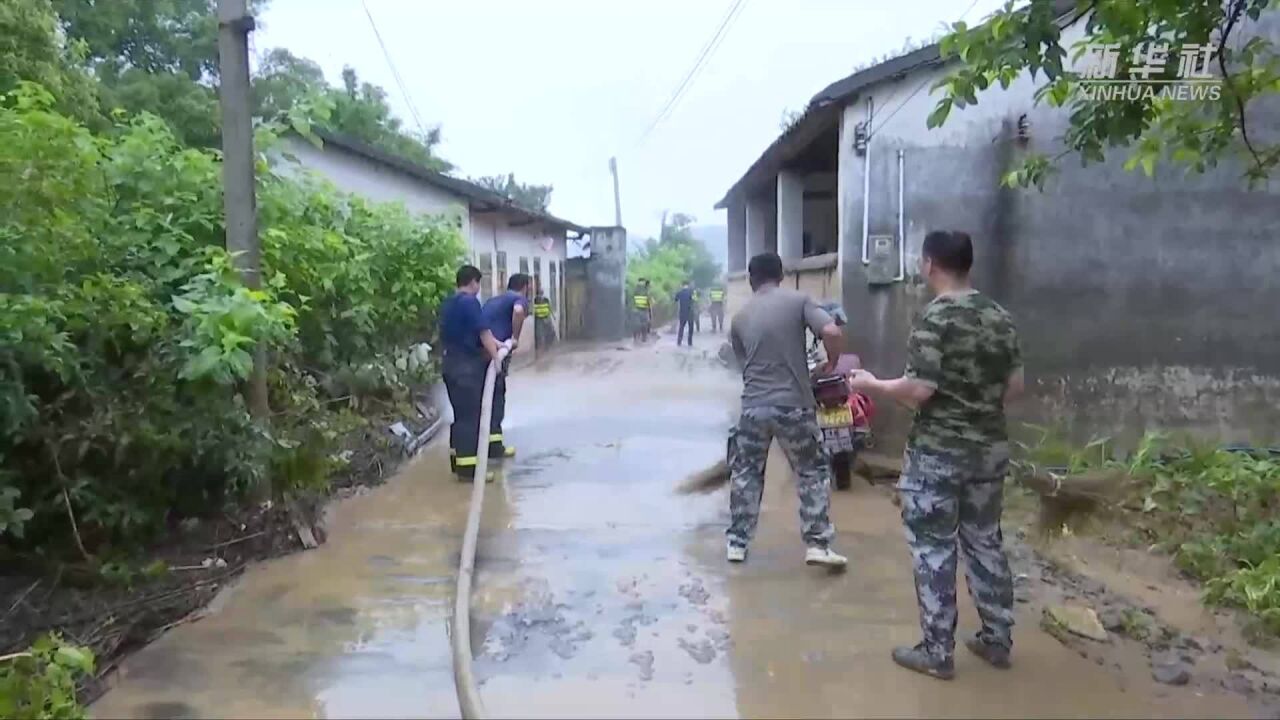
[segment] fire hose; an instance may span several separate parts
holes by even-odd
[[[511,349],[509,345],[502,345],[496,358],[489,363],[484,382],[477,443],[477,459],[466,527],[464,533],[456,582],[451,639],[455,685],[462,719],[479,720],[487,716],[478,692],[472,669],[472,658],[470,623],[470,604],[474,570],[475,555],[487,476],[488,451],[493,394],[498,372]]]

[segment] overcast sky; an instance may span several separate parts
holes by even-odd
[[[467,176],[514,172],[519,180],[554,185],[551,212],[584,225],[613,223],[613,202],[608,157],[618,156],[624,224],[633,238],[655,234],[664,209],[692,214],[702,223],[724,224],[724,213],[711,207],[779,133],[783,110],[801,110],[813,94],[866,61],[899,51],[909,39],[920,41],[961,16],[971,22],[998,8],[1000,0],[746,0],[718,47],[667,119],[641,140],[731,6],[730,0],[365,0],[423,124],[443,126],[441,154]],[[343,65],[352,65],[363,79],[384,86],[398,115],[412,125],[411,116],[359,0],[271,0],[252,42],[257,54],[278,46],[317,61],[336,85]]]

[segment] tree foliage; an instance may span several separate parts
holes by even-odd
[[[553,187],[549,185],[526,184],[516,181],[513,172],[506,175],[486,176],[471,179],[475,182],[509,199],[515,204],[528,209],[540,212],[546,212],[549,206]]]
[[[401,120],[392,113],[385,90],[379,86],[360,81],[354,67],[344,67],[342,75],[343,85],[340,89],[328,84],[319,65],[309,59],[297,57],[287,50],[278,48],[267,53],[254,80],[254,89],[258,115],[267,118],[282,118],[303,103],[318,104],[327,106],[326,126],[333,130],[356,138],[387,151],[441,172],[450,170],[453,166],[436,154],[442,135],[439,126],[431,128],[424,134],[405,128]]]
[[[1201,172],[1229,159],[1239,163],[1251,185],[1266,180],[1280,162],[1280,137],[1264,121],[1262,104],[1270,100],[1267,117],[1274,117],[1275,101],[1280,94],[1280,53],[1258,23],[1264,14],[1276,11],[1276,0],[1077,0],[1068,21],[1083,19],[1085,32],[1079,42],[1065,48],[1056,0],[1031,0],[1020,8],[1011,0],[979,27],[956,22],[941,44],[942,56],[959,59],[959,65],[934,87],[943,93],[928,121],[930,128],[942,125],[954,110],[979,103],[979,93],[998,83],[1004,89],[1025,72],[1037,83],[1036,102],[1069,109],[1069,126],[1062,140],[1066,149],[1055,157],[1035,152],[1004,178],[1007,185],[1042,187],[1061,156],[1075,152],[1083,163],[1101,162],[1113,148],[1128,147],[1127,169],[1141,168],[1150,177],[1161,162]],[[1152,79],[1177,80],[1179,50],[1186,45],[1209,45],[1213,50],[1212,71],[1220,83],[1220,92],[1191,99],[1164,97],[1154,92],[1097,100],[1083,90],[1082,74],[1072,63],[1100,46],[1110,46],[1118,58],[1117,79],[1126,80],[1135,61],[1135,50],[1149,50],[1152,44],[1168,47],[1170,61]]]
[[[184,146],[214,149],[220,145],[220,112],[217,95],[218,74],[216,0],[3,0],[0,4],[0,94],[13,90],[23,80],[44,86],[55,97],[56,109],[98,132],[114,129],[117,111],[127,117],[147,113],[162,118]],[[323,107],[326,127],[442,173],[454,167],[439,155],[442,132],[438,125],[420,131],[406,126],[392,111],[384,88],[361,80],[355,68],[344,67],[340,87],[328,83],[319,64],[276,47],[263,56],[253,82],[256,115],[270,122],[303,116]],[[550,200],[551,186],[519,183],[510,175],[481,179],[482,183],[527,208],[545,212]],[[265,9],[268,0],[250,0],[250,11],[256,14]]]
[[[5,31],[0,42],[0,93],[13,88],[19,79],[40,83],[51,91],[65,109],[98,130],[111,127],[110,114],[118,109],[130,116],[145,112],[163,118],[184,146],[217,148],[220,143],[220,112],[216,90],[219,76],[216,0],[6,0],[0,7],[0,29]],[[331,105],[331,128],[440,171],[452,168],[436,153],[441,137],[438,125],[422,134],[407,128],[392,112],[382,87],[359,81],[353,68],[344,69],[342,88],[330,86],[316,63],[278,48],[267,53],[254,80],[258,116],[271,120],[282,118],[301,103]],[[267,0],[252,0],[250,10],[256,15],[266,8]],[[79,92],[72,94],[70,82],[81,82]],[[5,64],[22,63],[11,73]]]
[[[695,288],[708,288],[718,280],[722,269],[704,245],[693,236],[690,227],[695,221],[694,217],[677,212],[668,223],[664,217],[659,238],[646,240],[628,259],[627,280],[629,287],[634,287],[641,277],[649,280],[655,304],[655,316],[660,320],[670,317],[672,309],[672,297],[684,281],[689,280]]]
[[[53,109],[54,98],[38,86],[23,84],[0,103],[0,245],[0,513],[10,543],[48,548],[50,540],[67,540],[73,512],[88,549],[138,542],[177,516],[217,510],[246,496],[269,468],[312,468],[322,481],[337,418],[327,397],[402,392],[409,375],[397,369],[396,358],[413,342],[424,340],[464,247],[456,229],[447,223],[411,216],[402,206],[371,204],[311,178],[290,179],[274,174],[266,159],[279,128],[261,128],[258,191],[264,262],[264,289],[245,289],[223,246],[220,168],[216,153],[186,147],[159,117],[140,114],[100,136]],[[273,419],[267,428],[255,426],[234,389],[248,378],[256,346],[269,350]],[[316,482],[316,477],[272,477],[283,491]],[[357,375],[374,378],[360,390],[342,379]]]
[[[108,3],[97,0],[54,0],[54,6],[68,37],[85,43],[89,63],[96,68],[107,66],[116,71],[131,67],[150,74],[179,73],[193,80],[216,80],[218,75],[217,34],[217,0],[112,0]]]
[[[57,109],[90,123],[99,119],[97,90],[92,76],[83,69],[84,57],[87,51],[82,42],[69,42],[60,35],[59,19],[48,0],[4,0],[0,5],[0,95],[13,91],[23,80],[42,84],[57,98]]]
[[[165,119],[174,133],[188,146],[215,147],[219,141],[219,111],[216,89],[218,73],[216,0],[52,0],[52,5],[67,39],[83,48],[84,67],[97,78],[102,110],[109,112],[120,109],[131,115],[146,111]]]

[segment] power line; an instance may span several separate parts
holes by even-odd
[[[901,101],[877,127],[871,129],[868,136],[872,136],[877,131],[882,128],[913,98],[930,82],[931,78],[926,77],[908,96]],[[966,16],[975,8],[980,0],[974,0],[956,22],[963,21]]]
[[[745,0],[736,3],[730,11],[731,15],[719,33],[714,37],[703,62],[695,67],[691,76],[686,84],[678,91],[678,95],[672,107],[667,113],[668,118],[682,99],[685,93],[697,80],[700,75],[706,68],[738,18],[745,5]]]
[[[365,0],[360,1],[375,36],[392,74],[420,134],[425,138],[428,134],[425,129],[410,95],[397,69],[387,46],[384,42],[373,17]]]
[[[728,28],[740,13],[747,0],[733,0],[713,35],[703,46],[690,69],[669,99],[638,140],[637,145],[642,144],[659,124],[669,116],[693,82],[726,37]]]
[[[714,42],[704,63],[697,68],[686,90],[694,84],[700,75],[709,65],[711,60],[732,29],[734,24],[740,16],[743,8],[745,8],[746,0],[739,4],[739,9],[730,19],[724,31]],[[675,112],[673,107],[671,112]],[[683,92],[680,97],[683,98]]]
[[[688,90],[722,43],[732,25],[745,5],[746,0],[735,0],[727,12],[716,32],[704,46],[689,72],[673,94],[671,98],[647,130],[641,142],[651,133],[654,128],[671,115]]]

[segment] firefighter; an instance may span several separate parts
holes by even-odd
[[[484,318],[496,340],[500,342],[510,341],[513,351],[518,345],[525,320],[530,312],[527,296],[531,281],[530,275],[516,272],[509,280],[506,292],[485,302],[483,308]],[[512,358],[509,354],[495,380],[489,439],[489,458],[513,457],[516,453],[513,447],[504,444],[502,425],[505,414],[506,385]]]
[[[555,339],[554,326],[552,322],[551,304],[539,285],[533,303],[533,312],[535,320],[535,348],[538,353],[550,348]]]
[[[709,290],[710,311],[712,330],[713,334],[723,332],[725,291],[722,286],[716,285]]]
[[[461,482],[474,481],[476,467],[484,382],[489,363],[498,357],[500,345],[485,320],[478,297],[482,275],[480,269],[465,264],[456,273],[456,293],[444,301],[441,308],[439,334],[443,350],[442,374],[453,412],[453,422],[450,429],[451,467]]]
[[[647,341],[650,330],[652,317],[652,304],[649,292],[649,281],[641,277],[633,293],[632,315],[633,333],[636,342],[642,343]]]

